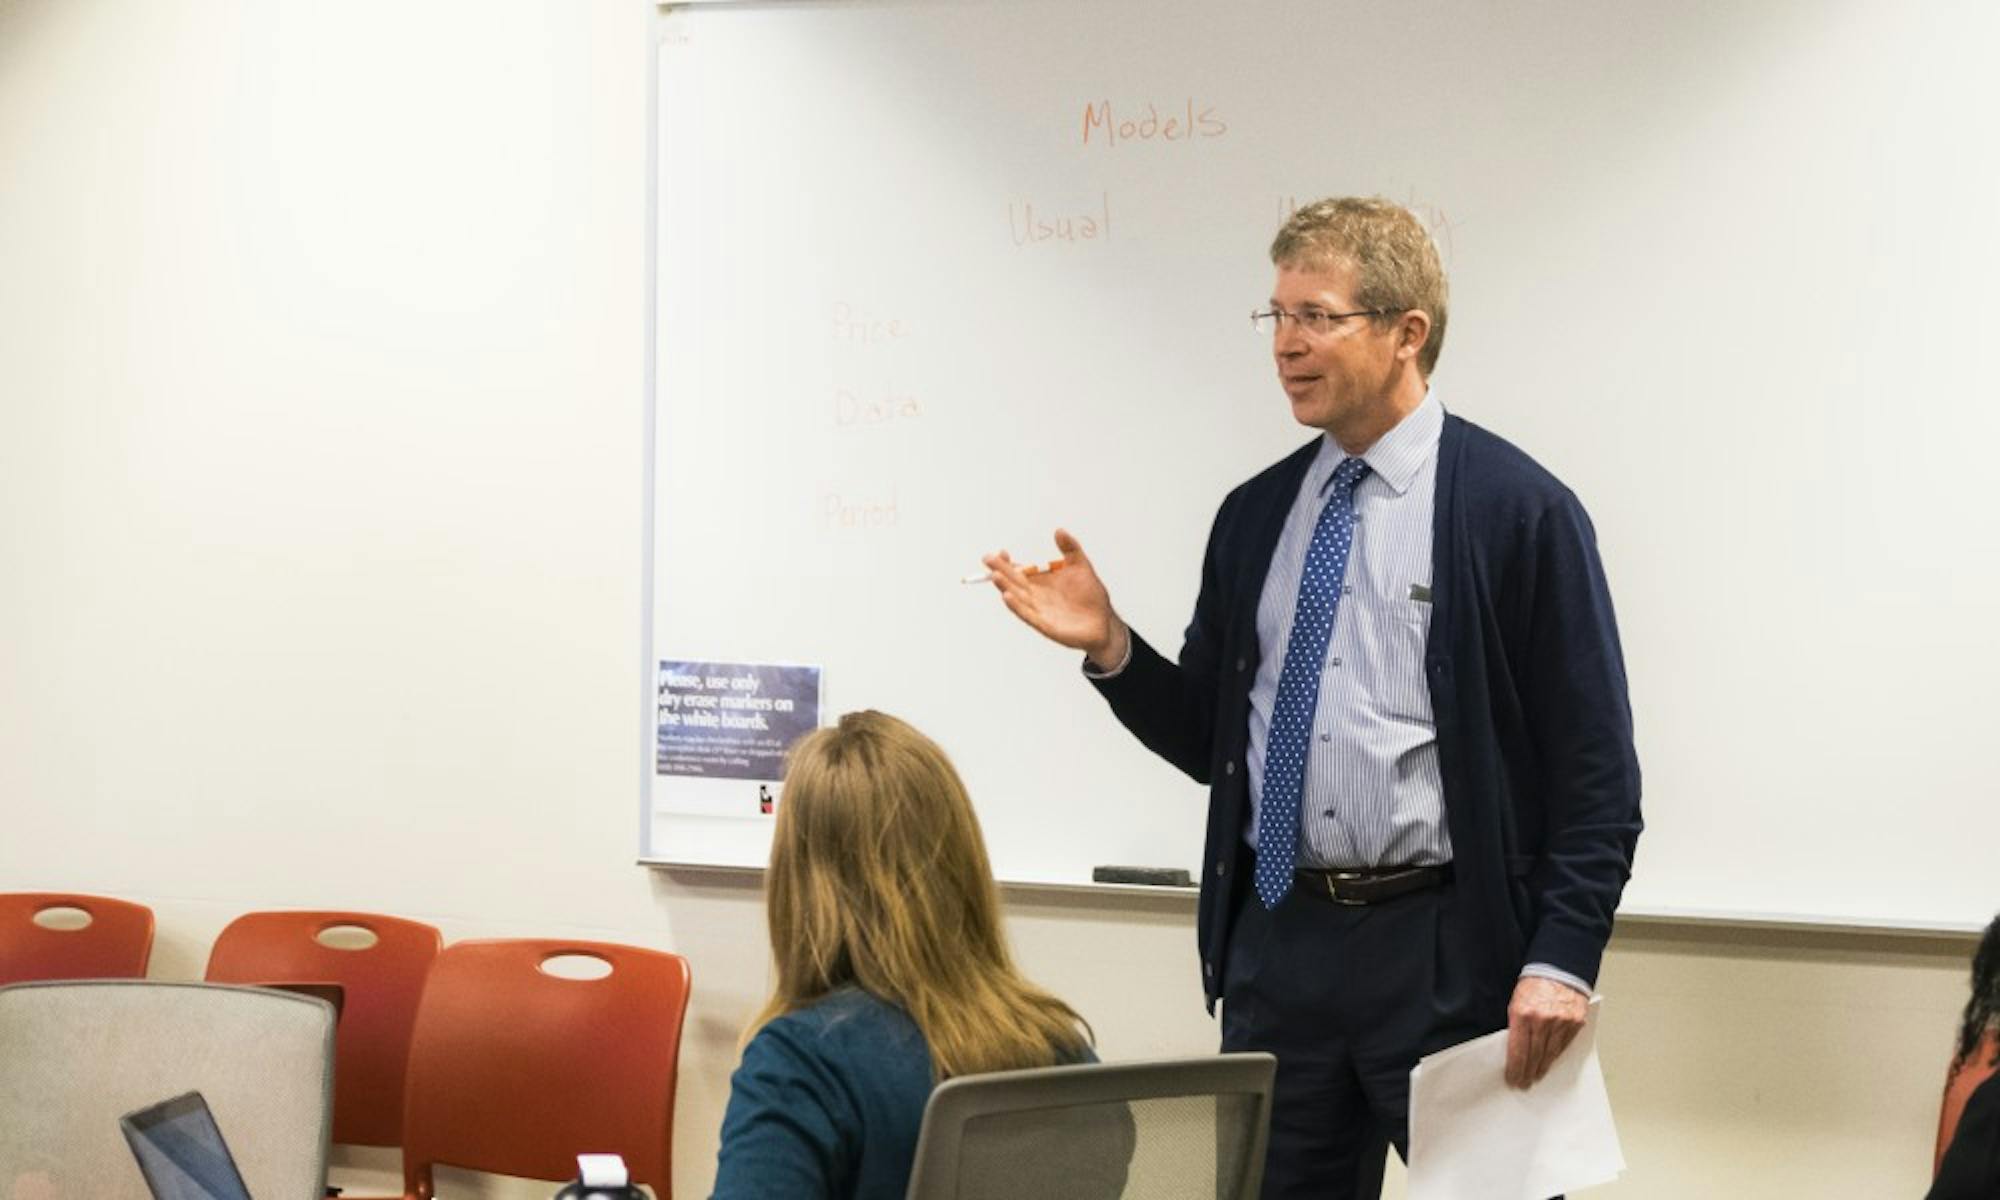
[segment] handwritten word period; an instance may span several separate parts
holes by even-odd
[[[867,529],[892,527],[900,522],[900,513],[896,493],[892,490],[886,500],[875,497],[855,497],[824,491],[820,497],[822,527],[829,529]]]

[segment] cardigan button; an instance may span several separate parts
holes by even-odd
[[[1235,774],[1235,764],[1233,760],[1225,764],[1225,774],[1231,776]]]
[[[1217,860],[1215,867],[1215,876],[1222,877],[1226,875],[1227,868],[1225,860]]]
[[[1247,658],[1239,657],[1236,663],[1236,668],[1239,673],[1244,672],[1248,670],[1248,665]]]

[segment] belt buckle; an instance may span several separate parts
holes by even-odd
[[[1324,875],[1330,898],[1334,903],[1346,906],[1366,906],[1368,902],[1362,899],[1346,897],[1340,894],[1337,884],[1343,882],[1359,882],[1366,876],[1359,872],[1349,871],[1327,870]]]

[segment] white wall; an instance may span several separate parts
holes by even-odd
[[[634,867],[637,825],[648,8],[637,0],[388,3],[0,0],[0,830],[0,888],[102,891],[153,903],[161,918],[154,974],[194,978],[220,925],[248,907],[364,906],[435,920],[450,936],[572,934],[671,948],[690,957],[695,977],[676,1128],[677,1192],[706,1195],[737,1032],[767,984],[761,907],[753,886],[723,876],[666,876]],[[1918,1195],[1969,942],[1638,926],[1621,932],[1606,963],[1604,1052],[1633,1170],[1604,1196]],[[1174,900],[1064,900],[1012,895],[1011,928],[1026,969],[1079,1005],[1111,1057],[1204,1051],[1215,1037],[1199,1006],[1188,904]],[[394,1156],[346,1154],[383,1182]]]

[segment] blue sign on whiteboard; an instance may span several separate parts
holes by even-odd
[[[659,661],[656,678],[656,774],[775,782],[783,776],[783,757],[793,742],[819,725],[821,669],[812,667],[697,661]]]

